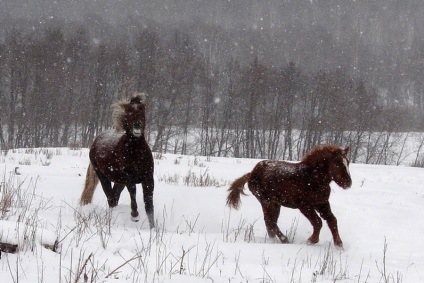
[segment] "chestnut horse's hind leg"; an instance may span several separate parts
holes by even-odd
[[[131,201],[131,211],[132,221],[136,222],[139,221],[139,217],[138,208],[136,200],[136,184],[130,184],[132,185],[127,185],[127,188],[129,192]]]
[[[277,224],[278,219],[279,217],[281,206],[278,204],[266,202],[261,202],[262,207],[264,215],[264,218],[269,237],[272,238],[278,237],[279,240],[283,243],[287,243],[289,242],[287,236],[284,235],[280,230]]]
[[[147,179],[142,182],[143,191],[143,195],[145,207],[145,209],[148,219],[150,227],[150,228],[154,228],[154,209],[153,200],[154,184],[154,180],[152,175],[151,177],[145,178]]]
[[[320,231],[322,227],[322,221],[318,215],[317,214],[314,208],[310,206],[305,206],[307,207],[303,207],[299,208],[301,212],[310,222],[313,227],[313,234],[309,237],[308,242],[308,244],[315,244],[319,242],[319,237]]]
[[[326,220],[333,237],[334,244],[339,248],[343,248],[343,244],[338,231],[337,219],[336,218],[332,212],[331,209],[329,202],[326,202],[326,203],[316,208],[317,210],[320,214],[323,219]]]

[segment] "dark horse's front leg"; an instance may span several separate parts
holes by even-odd
[[[136,200],[136,184],[131,184],[126,186],[129,192],[131,201],[131,211],[132,221],[137,222],[139,221],[139,217],[138,208]]]
[[[153,176],[150,176],[145,179],[142,183],[143,191],[143,195],[145,207],[145,209],[148,219],[150,227],[150,228],[154,228],[154,210],[153,199],[154,185],[154,181]]]

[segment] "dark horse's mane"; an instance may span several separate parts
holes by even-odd
[[[145,103],[146,98],[146,94],[144,93],[136,93],[130,98],[132,99],[123,99],[114,103],[111,107],[113,108],[112,117],[114,127],[116,131],[122,131],[124,130],[123,125],[123,117],[124,119],[126,113],[125,111],[128,106],[134,103]]]

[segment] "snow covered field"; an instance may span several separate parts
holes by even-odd
[[[155,154],[155,216],[158,226],[150,232],[144,211],[141,189],[138,185],[138,201],[141,220],[137,223],[131,222],[128,191],[123,191],[118,207],[111,211],[107,207],[106,199],[100,186],[96,190],[93,204],[82,207],[78,204],[88,162],[88,150],[50,149],[22,149],[0,154],[0,241],[19,245],[20,251],[16,253],[2,253],[0,261],[0,282],[234,282],[424,282],[424,223],[423,219],[424,199],[424,169],[418,168],[351,164],[353,187],[345,191],[334,184],[330,201],[335,215],[338,219],[341,237],[344,243],[344,252],[335,248],[328,227],[324,224],[319,244],[307,246],[306,241],[312,231],[312,227],[299,211],[282,208],[278,226],[292,238],[292,244],[273,243],[267,238],[260,205],[246,188],[240,211],[231,210],[224,205],[228,186],[234,179],[251,170],[258,160],[186,156]]]

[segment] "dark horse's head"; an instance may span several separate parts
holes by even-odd
[[[316,163],[324,161],[325,167],[328,168],[328,173],[332,180],[336,182],[341,188],[347,189],[351,187],[352,181],[349,170],[349,160],[347,156],[349,151],[349,146],[344,149],[340,147],[329,145],[318,147],[313,150],[306,156],[304,160],[307,160],[308,163]]]
[[[114,125],[116,130],[120,131],[124,130],[127,135],[138,138],[139,137],[144,136],[145,124],[145,93],[135,93],[131,98],[128,102],[128,100],[120,101],[112,105],[113,109],[113,115]]]

